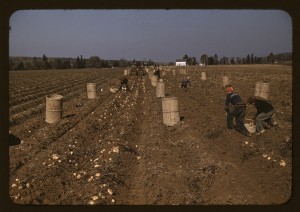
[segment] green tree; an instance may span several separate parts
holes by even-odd
[[[116,59],[113,63],[113,67],[119,67],[120,65],[119,66],[119,61],[117,60]]]
[[[183,60],[184,58],[187,62],[189,59],[189,57],[186,53],[183,57]]]
[[[271,52],[267,58],[269,64],[273,64],[274,62],[274,56],[272,52]]]
[[[101,66],[101,61],[99,57],[97,56],[93,56],[89,58],[87,62],[87,67],[92,68],[100,68]]]
[[[196,65],[197,63],[196,59],[197,58],[193,57],[191,59],[191,65]]]
[[[213,58],[214,62],[215,65],[219,64],[218,57],[218,55],[216,53]]]
[[[149,66],[153,66],[155,64],[150,58],[147,65]]]
[[[63,68],[66,69],[70,69],[71,67],[71,61],[69,59],[65,59],[63,62]]]
[[[219,63],[222,64],[228,64],[229,62],[227,57],[223,56],[220,61]]]
[[[248,54],[246,59],[246,63],[249,64],[250,64],[251,60],[250,62],[250,55]]]
[[[186,53],[183,57],[183,59],[187,61],[187,65],[191,66],[192,65],[196,65],[197,61],[196,63],[196,58],[194,57],[189,57]]]
[[[21,62],[17,65],[16,70],[24,70],[24,66],[23,62]]]
[[[235,64],[235,60],[233,56],[231,59],[230,57],[230,64]]]
[[[42,69],[46,69],[44,70],[49,69],[50,69],[50,65],[48,61],[48,59],[45,54],[43,54],[42,61]]]
[[[124,68],[128,66],[128,61],[127,61],[123,58],[122,57],[119,61],[119,67]]]
[[[28,62],[26,62],[25,65],[24,69],[25,68],[27,70],[32,70],[32,63]]]
[[[80,58],[78,57],[76,58],[75,67],[76,69],[80,69],[85,68],[85,63],[86,63],[81,54]]]
[[[15,64],[15,63],[13,59],[9,59],[9,70],[12,70],[14,68]]]
[[[208,65],[214,65],[215,64],[214,61],[215,63],[214,57],[208,57]]]
[[[200,62],[204,65],[208,65],[208,56],[206,54],[202,54],[200,58]]]
[[[36,58],[38,57],[34,57],[32,63],[33,63],[33,67],[31,67],[35,70],[40,70],[42,66],[41,62]]]
[[[60,58],[56,58],[58,59],[54,59],[53,65],[54,67],[54,69],[63,69],[63,64]]]
[[[108,68],[109,66],[109,64],[107,60],[101,60],[101,68]]]

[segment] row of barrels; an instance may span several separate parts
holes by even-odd
[[[60,120],[62,116],[63,102],[63,96],[59,94],[52,94],[46,96],[46,110],[45,121],[48,123],[54,123]],[[87,95],[88,99],[95,99],[97,96],[97,92],[96,83],[87,83]]]
[[[154,75],[154,74],[153,70],[151,73],[151,71],[148,73],[151,84],[156,90],[155,94],[157,98],[161,98],[162,111],[163,119],[163,124],[166,126],[173,126],[178,124],[180,120],[178,102],[178,98],[176,97],[166,97],[165,94],[165,84],[163,80],[164,79],[158,79],[158,75]],[[175,75],[175,70],[173,70],[173,75]],[[164,74],[163,74],[161,75],[166,75]]]
[[[149,72],[149,78],[151,81],[151,85],[156,88],[156,97],[162,98],[162,103],[163,121],[164,125],[169,126],[173,126],[177,124],[180,120],[179,112],[178,107],[178,97],[165,97],[165,84],[162,79],[158,79],[158,77],[151,72]],[[54,94],[46,96],[46,117],[45,121],[49,123],[53,123],[59,121],[62,116],[62,102],[63,96],[58,94]],[[269,96],[269,84],[267,83],[258,82],[256,83],[254,96],[263,98],[268,100]],[[97,97],[97,92],[96,83],[87,83],[87,93],[88,99],[93,99]],[[223,85],[224,87],[230,83],[229,79],[226,75],[223,79]],[[201,76],[201,80],[206,80],[206,73],[202,71]]]

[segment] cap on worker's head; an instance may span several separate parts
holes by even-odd
[[[228,93],[232,93],[233,92],[233,88],[232,85],[227,85],[226,88],[226,92]]]

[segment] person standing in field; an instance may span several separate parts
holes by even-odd
[[[249,137],[251,136],[251,134],[247,129],[244,124],[245,115],[246,111],[246,103],[243,102],[241,98],[238,94],[234,93],[232,85],[228,85],[225,87],[227,94],[225,102],[225,109],[227,116],[227,128],[230,129],[234,129]],[[234,117],[236,122],[236,126],[235,127],[233,121]],[[233,106],[232,110],[230,109],[231,107],[229,106]]]
[[[130,68],[130,72],[131,76],[137,75],[137,67],[134,63]]]
[[[181,82],[181,88],[184,89],[188,87],[188,86],[191,87],[190,78],[188,77],[184,77],[182,81]]]
[[[261,98],[252,96],[248,98],[247,103],[250,104],[254,105],[257,111],[255,117],[254,117],[256,128],[256,132],[259,134],[261,134],[265,132],[265,128],[270,128],[270,126],[272,126],[276,127],[278,123],[273,120],[274,112],[274,108],[270,100],[268,100]]]
[[[158,66],[156,70],[155,69],[154,76],[155,74],[158,78],[159,80],[161,78],[160,74],[160,70]]]

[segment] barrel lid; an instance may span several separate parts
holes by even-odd
[[[167,97],[163,97],[162,100],[164,101],[173,100],[177,100],[178,98],[179,97],[169,96]]]
[[[52,95],[47,95],[46,98],[50,100],[60,100],[64,97],[62,95],[56,94],[50,94]]]

